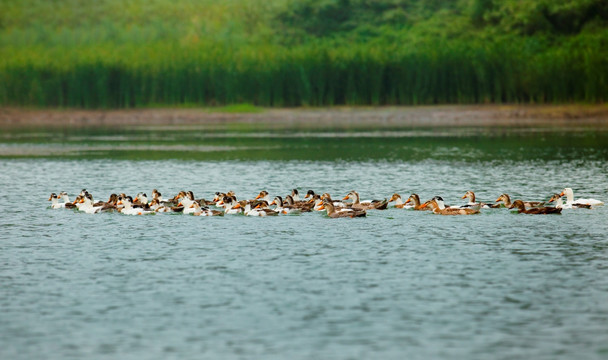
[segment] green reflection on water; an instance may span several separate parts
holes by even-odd
[[[587,128],[571,129],[524,128],[392,129],[377,131],[366,129],[353,129],[346,131],[321,130],[317,131],[280,130],[242,132],[193,127],[169,128],[134,128],[120,129],[98,128],[54,129],[14,129],[4,130],[0,139],[0,157],[7,158],[39,157],[46,158],[89,159],[109,158],[113,159],[146,160],[182,159],[191,160],[406,160],[410,161],[430,159],[472,161],[546,159],[608,159],[608,131]]]

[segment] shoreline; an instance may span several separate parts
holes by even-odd
[[[525,127],[579,127],[608,128],[608,105],[578,105],[465,105],[354,107],[304,108],[267,108],[255,113],[239,113],[213,112],[213,108],[158,108],[106,110],[56,109],[30,109],[11,107],[0,107],[0,128],[83,128],[106,127],[127,128],[175,126],[196,126],[216,128],[230,127],[242,125],[244,130],[260,128],[277,129],[320,129],[333,128],[337,129],[370,128],[386,129],[392,128]]]

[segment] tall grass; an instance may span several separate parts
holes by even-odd
[[[287,46],[272,17],[295,2],[288,0],[259,1],[253,0],[133,0],[126,3],[120,0],[79,1],[5,0],[0,9],[0,105],[77,107],[86,108],[119,108],[185,104],[218,105],[248,103],[259,106],[296,106],[473,103],[534,102],[603,102],[608,98],[608,30],[602,28],[547,41],[542,37],[497,36],[489,30],[492,40],[452,12],[438,12],[438,17],[404,30],[400,27],[373,29],[381,34],[371,41],[357,35],[339,40],[310,38],[297,45]],[[459,36],[443,29],[448,19],[457,27]]]
[[[0,102],[5,105],[78,107],[83,108],[118,108],[143,107],[153,104],[177,105],[182,104],[220,105],[239,103],[249,103],[261,106],[319,106],[343,104],[354,105],[532,102],[542,103],[584,101],[589,102],[605,102],[608,95],[608,49],[573,44],[563,48],[552,48],[540,53],[521,51],[521,44],[495,44],[491,46],[464,44],[434,44],[414,49],[390,45],[335,47],[319,44],[289,48],[273,45],[243,47],[236,49],[215,44],[191,46],[157,43],[138,48],[131,46],[84,47],[76,49],[46,48],[14,49],[9,57],[0,62]]]

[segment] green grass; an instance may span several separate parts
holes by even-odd
[[[487,0],[474,1],[473,12],[469,12],[466,1],[439,5],[423,0],[412,1],[417,7],[407,8],[404,1],[379,1],[374,7],[362,1],[351,0],[352,10],[343,22],[324,27],[326,33],[310,33],[342,11],[338,1],[280,0],[262,4],[252,0],[204,1],[184,0],[82,1],[0,0],[0,105],[17,106],[95,108],[202,107],[224,112],[259,112],[261,107],[301,106],[508,103],[543,103],[604,102],[608,96],[608,28],[591,17],[586,26],[569,35],[560,33],[575,25],[554,25],[553,34],[538,17],[537,8],[544,6],[549,21],[561,14],[586,19],[575,11],[589,10],[594,0],[558,8],[543,0],[536,1],[538,6],[524,6],[509,0],[503,5]],[[310,3],[318,22],[307,23],[312,17],[301,17],[299,11],[306,12]]]

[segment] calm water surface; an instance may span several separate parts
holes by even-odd
[[[584,131],[575,135],[562,133],[429,136],[361,134],[349,137],[275,136],[202,136],[196,132],[178,135],[162,132],[135,134],[11,134],[0,142],[0,183],[4,200],[0,204],[0,358],[5,359],[119,358],[124,359],[404,359],[572,359],[608,358],[608,205],[594,210],[566,210],[559,216],[514,215],[505,209],[488,210],[474,217],[446,217],[397,209],[371,212],[364,219],[330,219],[318,213],[270,218],[225,217],[213,218],[163,214],[141,217],[106,214],[90,215],[48,208],[49,193],[67,190],[72,196],[85,187],[98,199],[106,199],[111,192],[149,192],[156,187],[165,195],[192,189],[197,197],[210,198],[215,191],[234,190],[241,198],[251,198],[264,188],[274,195],[285,195],[293,188],[330,192],[336,199],[354,188],[365,198],[385,198],[396,192],[406,196],[415,191],[424,199],[437,195],[456,205],[466,190],[474,190],[480,200],[493,201],[503,192],[529,200],[542,200],[569,185],[577,196],[608,200],[608,135]]]

